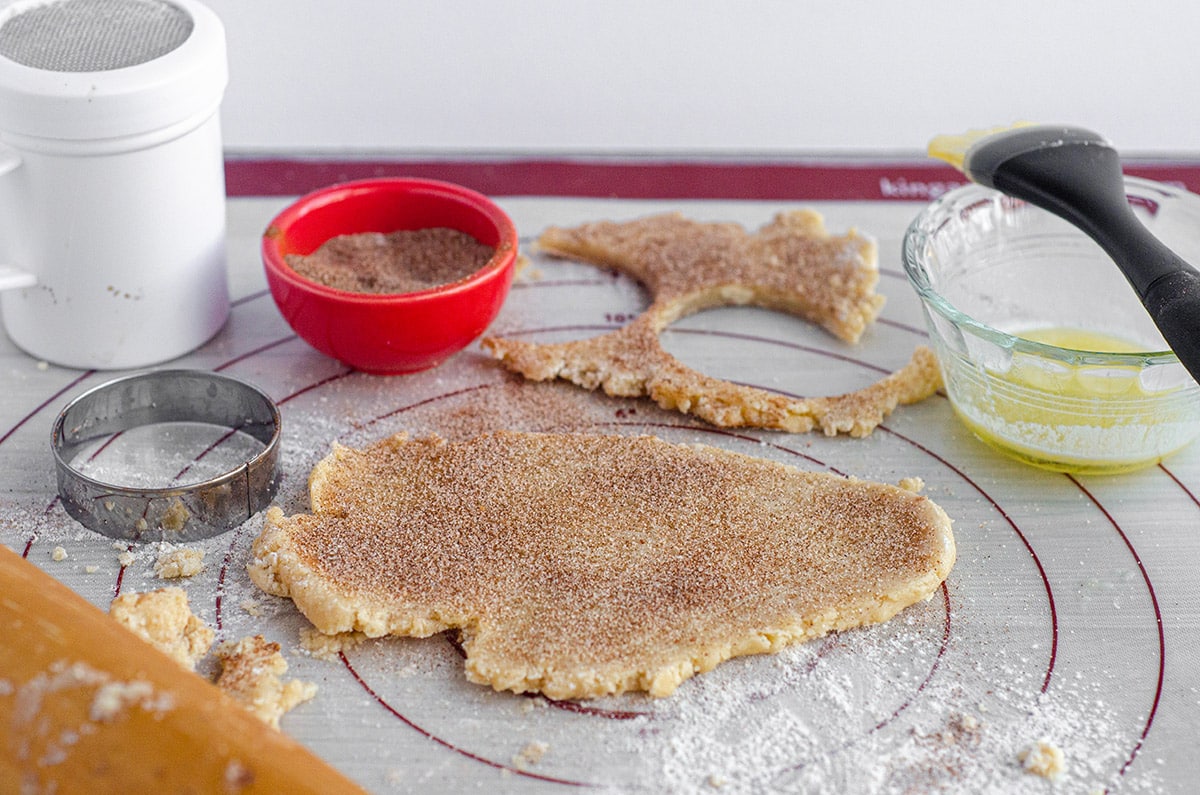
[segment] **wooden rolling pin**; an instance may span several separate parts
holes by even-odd
[[[0,545],[0,791],[69,793],[132,792],[241,794],[246,793],[363,793],[358,787],[288,736],[267,726],[213,684],[192,673],[108,617],[70,589],[8,549]]]

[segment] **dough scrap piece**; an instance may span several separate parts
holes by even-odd
[[[803,433],[819,427],[828,435],[867,436],[897,405],[917,402],[933,394],[942,382],[932,351],[920,345],[907,365],[866,388],[839,396],[796,398],[707,376],[681,363],[662,348],[658,335],[674,321],[704,309],[728,305],[755,305],[794,314],[818,324],[843,341],[855,343],[881,310],[885,299],[875,292],[878,276],[876,244],[853,230],[841,237],[828,234],[821,216],[810,210],[796,210],[779,214],[753,235],[736,223],[699,223],[674,212],[625,222],[598,221],[571,229],[549,228],[539,237],[538,248],[552,254],[616,268],[641,281],[653,299],[647,310],[621,329],[593,338],[557,344],[541,344],[500,337],[484,338],[483,347],[510,369],[533,381],[561,378],[614,396],[649,397],[662,407],[694,415],[721,427],[749,426]]]
[[[297,705],[314,697],[317,685],[293,680],[285,682],[281,678],[289,668],[280,651],[280,645],[256,635],[233,642],[225,642],[217,646],[216,655],[223,667],[216,683],[258,717],[276,729],[280,728],[280,718]],[[177,587],[166,587],[154,591],[122,594],[110,603],[110,616],[174,659],[184,668],[194,672],[198,663],[208,654],[215,637],[214,630],[190,610],[186,591]],[[150,698],[140,687],[123,685],[102,691],[93,706],[95,714],[109,716],[125,704]]]
[[[1023,769],[1028,773],[1050,779],[1054,779],[1064,772],[1066,768],[1065,756],[1061,748],[1049,740],[1042,739],[1022,751],[1018,756]]]
[[[147,592],[122,594],[112,601],[108,612],[111,617],[175,660],[187,670],[194,671],[198,662],[206,655],[214,640],[215,633],[204,621],[191,612],[186,591],[177,587],[169,587]]]
[[[291,709],[315,696],[318,687],[314,684],[295,680],[284,682],[282,678],[288,669],[288,664],[280,652],[280,644],[266,641],[260,634],[243,638],[236,642],[224,642],[215,650],[223,668],[215,684],[240,702],[250,711],[274,729],[280,729],[280,718]]]
[[[204,567],[203,560],[206,552],[202,549],[185,547],[175,547],[164,543],[154,563],[153,570],[156,576],[161,579],[173,579],[190,578],[201,572]]]
[[[450,443],[435,436],[412,440],[402,433],[359,450],[337,445],[309,477],[312,513],[287,517],[273,506],[253,547],[249,576],[264,592],[289,597],[320,632],[424,637],[459,628],[468,680],[515,692],[539,691],[552,698],[586,698],[638,689],[665,697],[688,678],[734,656],[770,652],[835,631],[886,620],[910,604],[930,597],[948,574],[956,555],[948,516],[933,501],[898,487],[818,473],[706,446],[673,444],[651,437],[499,432]]]

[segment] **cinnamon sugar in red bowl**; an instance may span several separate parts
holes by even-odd
[[[516,228],[505,212],[484,195],[455,184],[423,179],[383,178],[343,183],[320,189],[287,206],[268,226],[262,237],[262,254],[268,285],[281,314],[298,335],[319,351],[364,372],[392,375],[433,368],[480,336],[500,310],[511,285],[518,248]]]

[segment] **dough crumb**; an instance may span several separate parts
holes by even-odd
[[[239,604],[240,608],[249,615],[253,617],[259,617],[262,615],[261,606],[258,602],[252,599],[246,599]]]
[[[184,528],[191,517],[191,513],[181,501],[177,500],[170,505],[161,518],[159,524],[163,530],[177,532]]]
[[[522,713],[527,714],[537,709],[543,709],[549,706],[549,702],[544,698],[536,694],[526,698],[522,704],[521,709]]]
[[[214,631],[190,610],[186,592],[179,588],[172,587],[141,593],[126,593],[114,599],[110,606],[108,615],[175,660],[186,669],[194,671],[198,661],[204,657],[214,641]]]
[[[84,567],[85,574],[96,574],[99,570],[99,566],[95,565],[88,565]]]
[[[316,684],[292,680],[285,683],[282,679],[288,668],[277,643],[266,641],[262,636],[256,635],[234,642],[226,642],[219,645],[216,652],[223,670],[215,683],[240,702],[255,715],[272,727],[278,729],[280,718],[291,709],[315,696],[317,689]]]
[[[537,741],[532,741],[522,748],[513,758],[512,763],[519,770],[523,770],[530,766],[535,765],[541,760],[549,749],[549,744]]]
[[[343,651],[347,651],[356,647],[368,638],[364,633],[356,631],[334,634],[326,634],[321,632],[314,627],[305,627],[300,630],[300,646],[312,656],[325,661],[335,661]]]
[[[52,560],[59,562],[66,560],[68,558],[68,554],[64,547],[60,546],[57,546],[52,549],[51,556]]]
[[[193,577],[204,569],[203,562],[205,552],[199,549],[166,545],[156,560],[153,568],[155,575],[161,579],[175,579]]]
[[[913,493],[919,493],[923,490],[925,485],[923,480],[919,477],[904,477],[897,483],[900,488]]]
[[[118,563],[122,568],[126,568],[132,565],[136,559],[134,554],[129,551],[121,552],[117,557]]]
[[[1065,770],[1065,760],[1063,752],[1058,746],[1048,740],[1043,739],[1033,744],[1019,754],[1019,759],[1026,772],[1049,779],[1055,778]]]

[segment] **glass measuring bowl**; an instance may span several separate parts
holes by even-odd
[[[1200,388],[1167,346],[1117,267],[1089,237],[1049,212],[974,184],[954,189],[929,205],[910,225],[903,243],[903,265],[920,299],[951,403],[961,420],[985,443],[1025,463],[1052,470],[1091,474],[1117,473],[1149,466],[1190,443],[1200,432]],[[1176,187],[1131,177],[1126,180],[1126,193],[1140,220],[1181,257],[1200,263],[1200,198]]]

